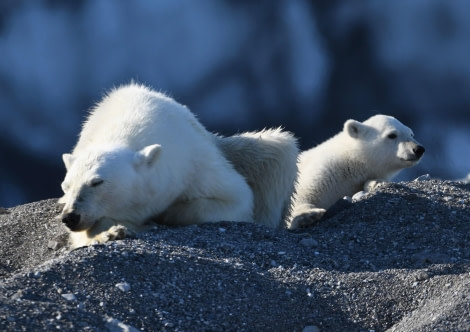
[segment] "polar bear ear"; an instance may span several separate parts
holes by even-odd
[[[145,147],[139,151],[137,153],[136,151],[134,162],[135,166],[139,166],[144,164],[148,166],[151,166],[158,158],[160,154],[162,149],[161,145],[157,144],[153,144],[155,145],[150,145]]]
[[[358,138],[363,135],[366,131],[367,130],[367,126],[362,123],[355,120],[347,120],[344,125],[344,129],[343,130],[350,136],[354,138]]]
[[[66,168],[67,172],[68,171],[73,161],[73,157],[72,154],[63,154],[62,157],[62,159]]]

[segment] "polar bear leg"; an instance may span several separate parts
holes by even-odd
[[[185,225],[208,222],[229,221],[238,221],[253,222],[253,192],[241,175],[236,172],[233,168],[227,166],[226,170],[222,168],[214,169],[205,176],[201,174],[202,185],[196,184],[194,191],[176,202],[165,211],[163,215],[159,216],[155,221],[167,224],[172,224]]]
[[[289,224],[288,229],[295,229],[310,226],[314,224],[321,219],[326,212],[326,209],[318,208],[311,204],[305,203],[303,204],[297,205],[292,213],[292,218]]]
[[[222,200],[219,198],[199,198],[175,204],[165,212],[163,220],[157,220],[167,224],[187,225],[207,222],[230,221],[252,221],[251,216],[247,213],[238,214],[237,202]]]

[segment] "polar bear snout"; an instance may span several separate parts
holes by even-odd
[[[415,141],[410,141],[406,142],[399,143],[399,147],[397,152],[397,156],[403,164],[402,163],[402,167],[409,167],[414,165],[420,161],[425,151],[425,147]]]
[[[62,222],[71,230],[76,230],[80,222],[80,215],[74,212],[69,212],[71,213],[66,213],[66,214],[62,216]]]
[[[424,153],[425,152],[425,148],[423,146],[419,145],[417,145],[417,146],[413,148],[413,151],[417,158],[420,159]]]

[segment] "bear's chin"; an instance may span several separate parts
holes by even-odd
[[[69,231],[72,232],[82,232],[90,229],[93,228],[93,225],[87,226],[78,225],[74,227],[70,227],[66,226]]]
[[[415,156],[409,156],[411,157],[404,159],[406,158],[400,158],[400,160],[403,164],[409,166],[407,167],[417,164],[420,160],[421,159]]]
[[[85,222],[82,221],[76,225],[71,226],[65,225],[67,229],[71,232],[79,232],[88,231],[95,228],[101,224],[100,221],[102,219],[97,219],[94,221],[90,221],[88,220]]]

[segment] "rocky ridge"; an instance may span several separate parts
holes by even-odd
[[[343,200],[315,227],[293,231],[269,229],[258,224],[225,222],[185,227],[158,226],[153,230],[136,237],[68,252],[66,246],[66,230],[55,218],[59,211],[53,198],[0,211],[0,330],[24,331],[61,329],[87,331],[275,331],[470,331],[470,185],[460,182],[428,180],[388,184],[352,203]]]

